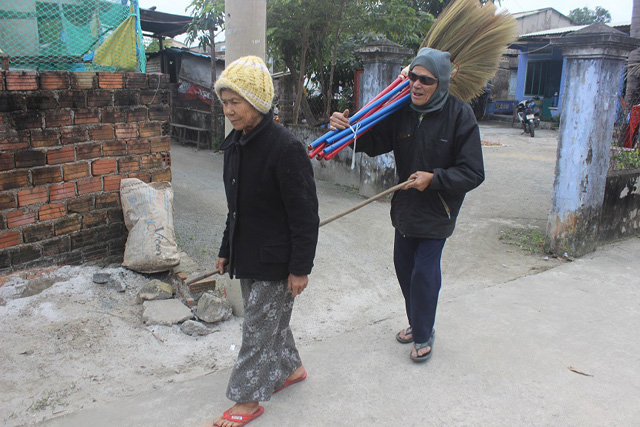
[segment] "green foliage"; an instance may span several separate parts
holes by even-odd
[[[187,30],[187,38],[185,44],[189,45],[197,39],[201,48],[206,49],[214,45],[214,37],[224,29],[224,0],[193,0],[185,10],[190,12],[193,19]]]
[[[572,20],[579,25],[586,25],[591,24],[596,22],[607,23],[611,21],[611,17],[610,13],[607,9],[597,6],[592,10],[587,7],[578,8],[571,10],[568,17]]]
[[[637,149],[635,150],[611,150],[611,160],[614,165],[614,170],[624,170],[640,168],[640,153]]]
[[[154,38],[145,48],[145,53],[148,54],[159,52],[160,48],[159,42],[158,39]]]
[[[542,231],[535,229],[509,229],[500,236],[500,240],[502,240],[509,244],[517,246],[523,250],[532,253],[545,253],[545,235]]]

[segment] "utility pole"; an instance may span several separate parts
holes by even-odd
[[[225,0],[225,63],[229,64],[240,57],[249,55],[258,56],[264,60],[266,51],[266,0]],[[226,120],[226,134],[232,130],[231,124]]]

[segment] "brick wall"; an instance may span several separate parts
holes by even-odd
[[[119,183],[122,178],[133,177],[146,181],[171,181],[169,124],[170,112],[169,76],[157,74],[150,75],[135,73],[2,71],[0,93],[0,272],[48,264],[76,264],[108,258],[122,259],[126,235],[119,195]]]

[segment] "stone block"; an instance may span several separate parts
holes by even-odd
[[[136,297],[136,302],[141,305],[144,301],[161,300],[172,299],[175,292],[173,286],[167,283],[157,279],[155,279],[146,283],[139,291]]]
[[[145,324],[156,324],[169,326],[180,323],[193,318],[193,314],[190,309],[177,299],[170,299],[168,300],[145,301],[143,304],[144,309],[142,318]]]
[[[232,308],[230,303],[223,299],[209,292],[202,295],[198,301],[196,312],[197,318],[208,323],[215,323],[229,319],[232,315]]]

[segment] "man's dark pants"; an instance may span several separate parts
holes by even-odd
[[[441,257],[446,239],[424,239],[405,237],[396,230],[394,249],[394,261],[397,277],[405,300],[407,317],[413,333],[414,343],[424,343],[429,340],[434,325],[439,292],[441,285]]]

